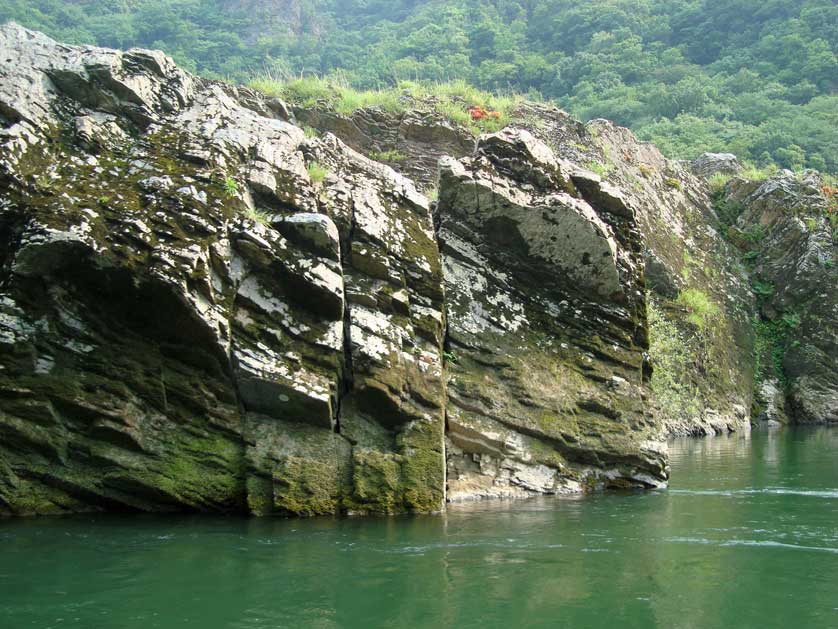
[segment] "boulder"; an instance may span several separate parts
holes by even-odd
[[[696,176],[708,178],[716,174],[727,175],[735,175],[741,172],[743,168],[737,157],[733,154],[727,153],[712,153],[708,152],[701,155],[690,163],[690,169]]]

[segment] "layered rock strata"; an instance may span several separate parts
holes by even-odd
[[[251,93],[190,77],[159,52],[67,47],[13,25],[0,30],[2,126],[2,296],[0,300],[0,396],[0,513],[48,513],[97,509],[186,509],[302,514],[437,511],[444,505],[442,342],[444,334],[442,271],[428,202],[408,180],[352,151],[333,136],[307,140],[300,128],[276,118],[272,104]]]

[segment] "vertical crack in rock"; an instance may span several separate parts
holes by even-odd
[[[335,432],[340,434],[340,427],[341,415],[344,399],[351,393],[354,383],[354,377],[352,351],[351,320],[349,302],[345,299],[343,317],[343,367],[335,420]],[[356,227],[355,211],[353,206],[350,210],[350,218],[349,227],[346,239],[341,244],[341,265],[343,270],[347,269],[352,244]]]

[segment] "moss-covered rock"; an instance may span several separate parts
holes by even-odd
[[[12,24],[0,29],[0,47],[11,61],[2,67],[0,254],[2,285],[0,300],[0,437],[0,513],[23,514],[108,509],[232,511],[302,515],[336,514],[356,508],[361,495],[365,511],[428,511],[441,509],[444,495],[441,268],[427,199],[406,179],[352,151],[333,136],[308,139],[300,128],[272,116],[273,107],[257,94],[191,77],[160,53],[65,47]],[[370,460],[389,461],[394,485],[378,494],[364,473],[353,474],[356,447]],[[354,408],[372,428],[356,442],[340,433],[353,433]]]
[[[442,163],[438,217],[448,305],[448,352],[449,498],[457,500],[483,496],[510,496],[580,490],[591,475],[609,479],[609,483],[659,486],[667,477],[661,428],[649,417],[644,401],[645,306],[641,257],[628,230],[618,232],[573,185],[572,177],[589,181],[597,194],[605,194],[598,182],[569,163],[562,163],[549,148],[526,131],[508,130],[480,139],[475,157]]]

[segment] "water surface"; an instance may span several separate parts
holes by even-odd
[[[0,628],[82,627],[92,629],[195,627],[243,629],[277,627],[838,627],[838,429],[822,428],[672,442],[672,482],[668,491],[455,506],[445,516],[357,519],[273,520],[193,517],[100,516],[0,521]]]

